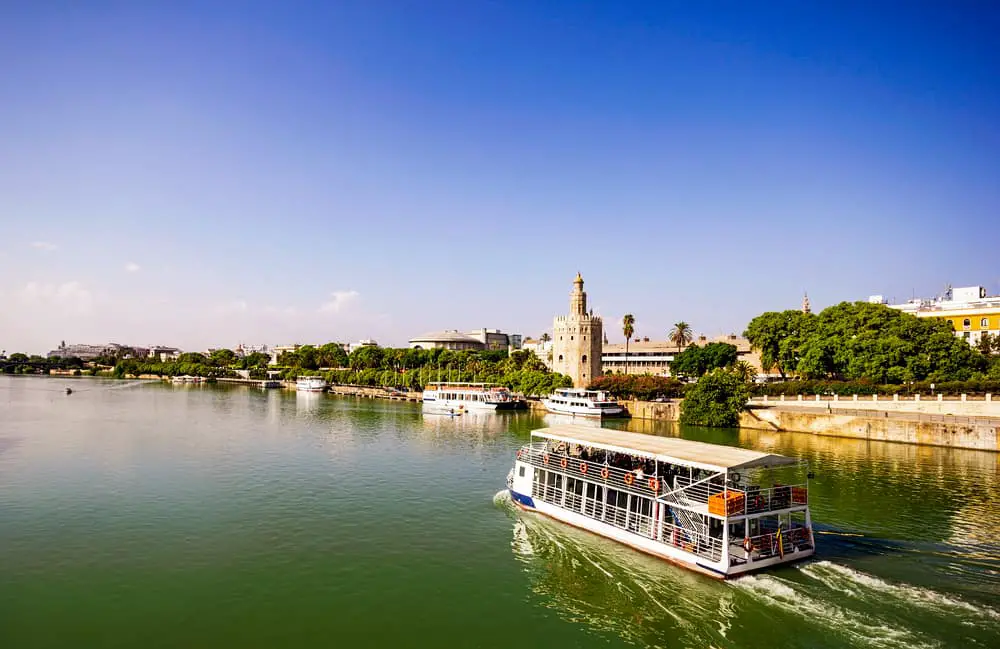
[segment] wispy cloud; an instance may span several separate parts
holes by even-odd
[[[55,244],[50,242],[44,241],[35,241],[30,244],[32,248],[45,252],[50,252],[55,250],[59,247]]]
[[[319,311],[323,313],[338,313],[357,300],[360,294],[354,290],[339,290],[331,293],[331,299],[320,306]]]
[[[92,312],[94,300],[92,293],[78,281],[70,281],[59,284],[32,282],[25,285],[20,294],[22,301],[27,304],[46,305],[53,307],[61,313],[84,314]]]
[[[124,266],[124,270],[129,273],[133,273],[138,272],[141,268],[137,263],[133,262],[129,262]]]

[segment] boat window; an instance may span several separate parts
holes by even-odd
[[[520,477],[524,477],[525,475],[525,468],[526,467],[522,466],[519,469],[519,475]]]

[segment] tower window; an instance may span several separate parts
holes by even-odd
[[[587,361],[587,355],[583,355],[581,361],[581,362],[586,363]]]
[[[559,355],[558,357],[558,361],[561,362],[563,361],[563,355]]]
[[[574,336],[571,335],[570,338],[571,341],[574,340]]]

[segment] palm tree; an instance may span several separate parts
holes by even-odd
[[[670,341],[676,345],[679,354],[681,347],[689,345],[693,339],[693,334],[691,326],[687,323],[682,321],[675,324],[668,337]]]
[[[551,336],[546,332],[540,336],[540,341],[543,343],[547,342],[551,340]]]
[[[752,383],[756,376],[756,371],[752,365],[748,362],[743,360],[739,360],[730,368],[734,375],[738,377],[743,383]]]
[[[634,332],[635,317],[629,313],[624,315],[622,320],[623,332],[625,339],[626,348],[625,353],[625,360],[624,364],[625,368],[625,374],[628,375],[628,367],[627,369],[629,342]]]

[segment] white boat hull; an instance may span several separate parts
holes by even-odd
[[[617,406],[613,408],[602,408],[573,405],[555,404],[548,400],[543,400],[543,404],[548,412],[555,414],[566,415],[577,417],[599,418],[612,417],[618,417],[624,415],[624,408]]]

